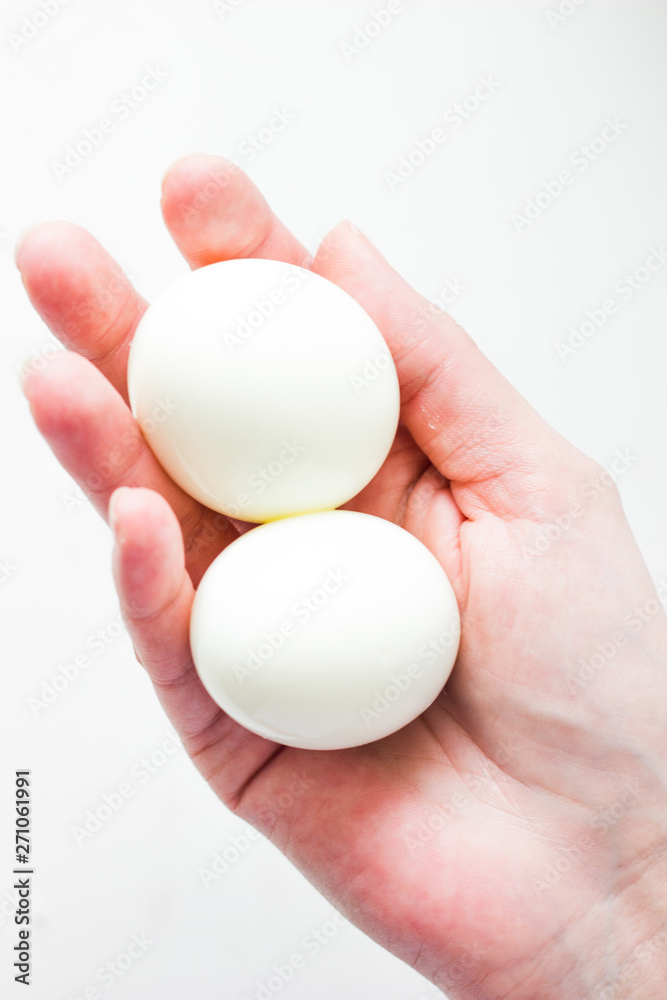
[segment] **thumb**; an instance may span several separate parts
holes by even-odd
[[[464,330],[448,315],[409,286],[353,224],[343,221],[326,236],[316,254],[312,269],[342,287],[364,307],[384,335],[396,364],[401,390],[401,419],[422,451],[450,482],[455,499],[466,518],[487,511],[503,517],[542,518],[574,497],[581,479],[590,476],[596,464],[553,430],[484,356]]]

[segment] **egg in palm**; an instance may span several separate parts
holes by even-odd
[[[421,542],[393,523],[370,515],[334,509],[351,500],[378,473],[394,441],[399,415],[399,386],[393,360],[379,329],[358,302],[333,283],[309,271],[277,261],[252,259],[220,262],[195,270],[165,290],[141,318],[130,351],[128,381],[131,406],[157,459],[180,486],[203,504],[228,516],[261,523],[237,539],[214,560],[198,586],[191,615],[190,638],[194,663],[207,691],[231,717],[258,735],[288,745],[312,749],[337,749],[361,745],[395,732],[419,715],[438,696],[450,674],[458,649],[460,622],[454,592],[439,562]]]

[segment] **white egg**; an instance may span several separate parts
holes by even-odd
[[[302,268],[266,259],[240,259],[211,264],[183,276],[159,295],[140,320],[130,350],[128,376],[130,405],[160,463],[183,489],[209,507],[233,517],[259,522],[294,514],[336,508],[349,500],[371,480],[386,458],[396,432],[399,410],[398,380],[390,352],[377,326],[357,301],[333,283]]]
[[[309,749],[337,749],[365,744],[397,731],[423,712],[440,693],[451,671],[458,650],[460,627],[458,608],[450,582],[435,556],[411,534],[387,520],[361,513],[339,510],[289,517],[249,530],[219,555],[206,572],[195,595],[190,628],[191,649],[196,668],[211,697],[232,717],[251,731],[279,743]]]

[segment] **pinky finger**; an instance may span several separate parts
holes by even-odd
[[[113,571],[123,616],[138,658],[151,677],[164,708],[183,739],[188,750],[196,750],[202,734],[211,727],[222,713],[203,687],[192,662],[189,641],[189,621],[194,592],[191,580],[186,571],[182,535],[176,516],[162,495],[148,489],[121,487],[112,494],[109,507],[109,517],[115,540]]]

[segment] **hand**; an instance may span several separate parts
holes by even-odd
[[[402,390],[402,422],[390,456],[374,480],[347,507],[397,521],[436,554],[454,585],[464,625],[459,656],[447,688],[421,717],[394,735],[359,748],[326,752],[280,747],[245,730],[218,709],[201,685],[190,658],[187,624],[195,587],[212,559],[238,535],[239,526],[193,501],[170,480],[151,454],[127,405],[125,376],[129,342],[146,305],[92,235],[66,222],[44,224],[25,235],[16,257],[33,305],[69,350],[27,377],[25,387],[37,427],[115,531],[114,572],[124,616],[139,658],[194,762],[228,808],[264,832],[353,923],[456,998],[539,1000],[605,996],[663,997],[666,965],[667,619],[627,523],[612,478],[548,426],[489,363],[457,324],[409,287],[356,228],[343,222],[324,240],[314,259],[273,214],[259,192],[235,165],[215,157],[195,156],[177,162],[163,181],[162,211],[169,231],[191,267],[237,257],[267,257],[310,267],[354,295],[380,327],[394,355]]]

